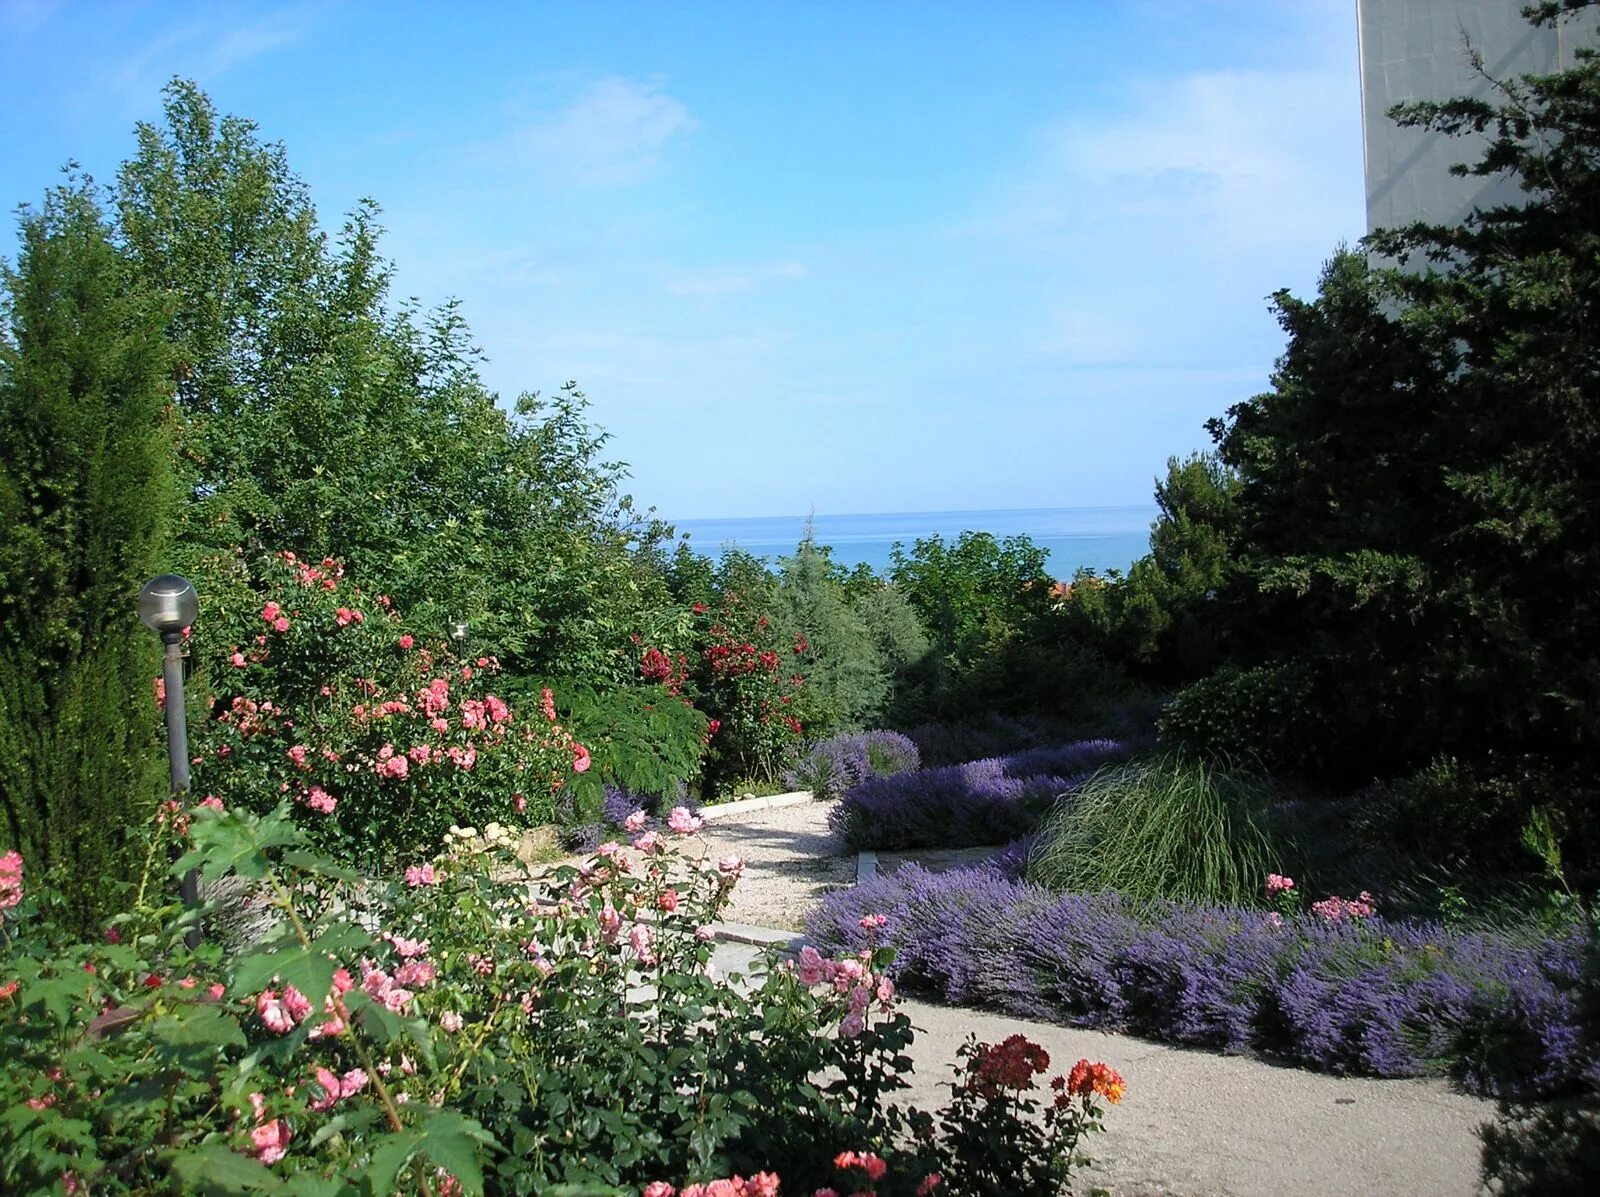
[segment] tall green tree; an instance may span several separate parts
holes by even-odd
[[[478,351],[455,304],[428,313],[389,306],[391,268],[381,254],[377,206],[364,200],[332,238],[321,230],[305,184],[291,170],[283,146],[264,142],[247,119],[222,115],[196,86],[179,80],[167,88],[163,122],[138,126],[137,151],[118,174],[119,237],[146,284],[171,296],[185,486],[182,544],[193,558],[224,564],[240,544],[346,561],[426,624],[468,618],[475,643],[516,670],[614,679],[627,671],[626,635],[663,619],[667,595],[659,573],[634,551],[659,540],[666,529],[636,513],[620,489],[624,467],[605,458],[606,435],[591,426],[583,394],[570,384],[552,397],[526,393],[507,409],[482,385]]]
[[[818,546],[808,531],[792,556],[780,559],[775,602],[781,627],[804,635],[811,646],[811,667],[807,682],[817,713],[813,718],[812,733],[819,737],[841,730],[858,730],[879,724],[888,709],[891,693],[891,669],[873,633],[848,600],[842,581],[844,571],[833,564],[826,546]]]
[[[165,310],[136,284],[128,264],[112,244],[88,182],[54,189],[38,211],[24,214],[17,265],[3,272],[4,332],[0,336],[0,804],[5,814],[0,836],[19,847],[30,864],[58,874],[76,919],[86,925],[107,912],[107,879],[125,875],[123,832],[149,815],[160,777],[152,680],[157,671],[155,638],[137,622],[136,605],[140,584],[166,566],[175,496],[172,465],[171,360],[164,334]]]
[[[1569,70],[1494,80],[1488,95],[1400,106],[1392,114],[1401,124],[1464,140],[1461,174],[1514,179],[1522,194],[1451,226],[1423,222],[1372,234],[1365,245],[1376,261],[1342,252],[1327,266],[1315,300],[1275,299],[1289,342],[1269,392],[1237,406],[1213,427],[1222,460],[1240,476],[1239,584],[1228,593],[1235,674],[1257,697],[1273,678],[1291,678],[1314,716],[1316,745],[1300,763],[1369,776],[1406,771],[1446,754],[1491,778],[1511,780],[1525,802],[1551,805],[1592,862],[1600,853],[1600,603],[1600,285],[1600,55],[1586,46]],[[1528,9],[1534,24],[1551,25],[1593,5],[1563,2]],[[1227,705],[1230,686],[1212,682],[1204,700]],[[1188,726],[1206,726],[1205,711],[1187,711]]]

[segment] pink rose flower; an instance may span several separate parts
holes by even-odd
[[[274,1119],[251,1130],[251,1138],[254,1149],[253,1155],[264,1164],[271,1165],[282,1159],[286,1154],[292,1135],[287,1123],[280,1119]]]
[[[432,886],[438,884],[438,877],[432,863],[418,866],[410,866],[405,871],[405,882],[410,887]]]
[[[648,817],[643,809],[635,811],[626,817],[623,824],[625,830],[631,834],[639,832],[644,828]]]
[[[703,826],[703,820],[691,814],[687,808],[682,806],[678,806],[673,808],[669,815],[668,824],[673,831],[681,835],[689,835],[698,831]]]

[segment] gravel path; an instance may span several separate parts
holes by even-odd
[[[706,820],[702,835],[713,858],[735,853],[745,860],[745,871],[734,891],[731,905],[723,917],[727,921],[788,930],[800,930],[807,911],[829,891],[855,883],[855,855],[826,824],[831,802],[813,802],[796,806],[745,813]]]
[[[1411,1197],[1477,1193],[1481,1145],[1476,1129],[1494,1115],[1492,1103],[1453,1091],[1444,1081],[1341,1078],[1121,1036],[911,1000],[905,1006],[919,1032],[910,1052],[916,1063],[911,1090],[897,1099],[931,1110],[945,1103],[956,1049],[971,1031],[992,1043],[1018,1031],[1043,1044],[1063,1071],[1081,1056],[1105,1061],[1121,1071],[1130,1086],[1126,1102],[1107,1111],[1106,1133],[1083,1144],[1096,1163],[1077,1177],[1077,1193],[1133,1197],[1278,1197],[1285,1193],[1345,1197],[1404,1193]],[[715,854],[739,853],[747,862],[728,920],[787,930],[800,929],[806,911],[829,890],[855,883],[855,856],[828,830],[826,802],[707,820],[703,833]],[[751,968],[761,954],[744,944],[723,943],[716,961],[725,970]],[[911,853],[880,855],[880,867],[897,865]],[[953,853],[945,865],[966,863]]]

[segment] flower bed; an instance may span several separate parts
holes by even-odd
[[[612,842],[538,889],[505,881],[509,832],[451,836],[445,851],[388,882],[362,876],[312,851],[287,802],[266,816],[166,804],[131,905],[96,943],[58,939],[18,853],[0,855],[0,1187],[4,1193],[402,1193],[449,1197],[558,1191],[721,1197],[872,1191],[883,1197],[960,1197],[1001,1191],[1064,1193],[1081,1135],[1098,1127],[1100,1100],[1121,1100],[1122,1077],[1085,1059],[1040,1087],[1050,1059],[1022,1038],[963,1048],[950,1103],[932,1115],[890,1101],[905,1084],[912,1030],[887,971],[890,952],[870,944],[838,959],[807,948],[792,967],[768,961],[750,977],[718,975],[709,928],[742,873],[738,858],[709,859],[694,837],[700,820],[679,806],[656,831],[642,809],[624,818],[632,851]],[[161,901],[169,846],[193,849],[172,871],[197,867],[206,882],[231,873],[262,917],[236,951],[185,947],[191,915]],[[855,930],[870,941],[883,920],[865,917]]]
[[[893,849],[963,847],[1006,843],[1026,834],[1049,806],[1104,764],[1125,758],[1129,748],[1117,740],[1090,740],[1055,748],[1044,748],[962,764],[869,779],[851,788],[830,814],[830,823],[855,848]]]
[[[1586,1023],[1583,968],[1594,943],[1586,927],[1576,924],[1556,935],[1448,931],[1437,924],[1283,914],[1240,908],[1133,902],[1115,894],[1055,894],[985,867],[937,874],[909,866],[827,898],[810,920],[809,935],[824,950],[845,950],[860,943],[859,918],[886,915],[883,938],[898,949],[894,967],[901,980],[956,1003],[989,1006],[1015,1014],[1224,1050],[1250,1049],[1317,1070],[1391,1077],[1451,1072],[1476,1094],[1541,1097],[1600,1085],[1595,1027]]]

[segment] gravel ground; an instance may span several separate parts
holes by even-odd
[[[712,857],[736,853],[745,860],[745,871],[734,891],[731,905],[723,917],[728,921],[788,930],[800,930],[807,911],[829,891],[855,883],[856,857],[827,825],[830,802],[813,802],[795,806],[757,811],[707,820],[701,834]]]
[[[917,1061],[911,1090],[897,1099],[927,1109],[944,1104],[956,1050],[971,1031],[993,1043],[1018,1030],[1046,1047],[1060,1070],[1081,1056],[1104,1060],[1123,1073],[1129,1084],[1128,1100],[1107,1112],[1107,1133],[1083,1144],[1095,1163],[1075,1177],[1074,1192],[1122,1197],[1280,1197],[1285,1193],[1338,1197],[1480,1193],[1478,1127],[1493,1115],[1492,1103],[1454,1091],[1444,1081],[1342,1078],[1275,1066],[1254,1059],[1189,1050],[1127,1037],[1016,1019],[974,1010],[910,1001],[905,1006],[919,1032],[909,1054]],[[710,852],[741,854],[748,864],[728,920],[790,930],[800,928],[806,910],[831,889],[855,883],[855,856],[828,830],[826,802],[707,820],[704,831]],[[971,863],[972,853],[880,853],[879,868],[893,868],[913,858],[937,868]],[[755,966],[760,952],[743,944],[725,943],[716,952],[719,968],[743,971]]]

